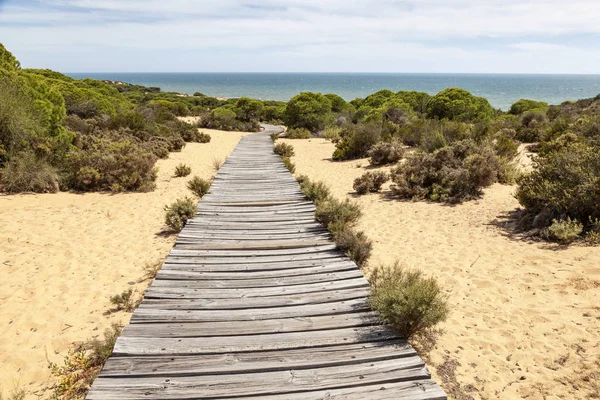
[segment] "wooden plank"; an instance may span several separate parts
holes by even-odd
[[[243,321],[305,317],[329,315],[357,312],[363,312],[371,310],[366,299],[354,299],[331,302],[320,304],[306,304],[282,307],[277,306],[248,309],[231,309],[226,312],[222,310],[177,310],[153,308],[139,308],[135,310],[131,318],[131,323],[187,322],[228,321]]]

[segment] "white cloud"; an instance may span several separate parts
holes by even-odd
[[[64,70],[102,70],[117,65],[126,70],[149,70],[147,66],[138,66],[137,61],[172,57],[159,63],[167,70],[209,70],[244,70],[247,65],[230,65],[236,54],[242,56],[251,50],[275,65],[256,65],[257,70],[300,70],[293,65],[304,65],[311,70],[342,70],[417,71],[422,70],[461,71],[472,66],[484,71],[503,71],[526,60],[530,64],[518,65],[522,72],[544,71],[549,72],[600,72],[597,66],[598,40],[569,47],[563,44],[564,39],[586,35],[597,39],[600,34],[600,3],[596,0],[502,0],[408,0],[404,1],[310,0],[43,0],[26,7],[15,0],[0,10],[0,38],[26,65],[47,66]],[[573,56],[571,67],[560,62],[545,66],[538,65],[544,57],[532,60],[528,57],[531,52]],[[172,55],[178,52],[190,65],[182,66]],[[124,58],[107,63],[107,59],[117,55]],[[283,57],[295,60],[293,64]]]

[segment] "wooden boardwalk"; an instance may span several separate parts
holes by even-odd
[[[303,196],[296,181],[272,151],[272,141],[266,132],[244,137],[215,177],[210,193],[199,203],[197,215],[181,232],[174,248],[117,342],[114,351],[88,395],[89,400],[128,399],[359,399],[446,399],[446,395],[430,377],[428,370],[413,348],[379,324],[377,316],[368,306],[369,285],[355,264],[337,250],[327,231],[314,220],[314,205]]]

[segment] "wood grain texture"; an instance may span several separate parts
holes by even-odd
[[[314,220],[315,205],[303,196],[296,181],[273,152],[269,134],[276,129],[269,126],[266,131],[244,137],[216,175],[210,190],[199,204],[195,218],[190,220],[180,234],[175,245],[116,344],[113,352],[87,396],[89,400],[218,399],[268,399],[272,400],[325,399],[376,399],[444,400],[447,396],[431,378],[428,370],[413,348],[380,322],[379,316],[369,306],[369,285],[356,265],[337,249],[328,231]]]

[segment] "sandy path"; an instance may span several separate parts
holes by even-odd
[[[141,295],[149,282],[137,283],[144,274],[144,266],[165,259],[175,240],[175,235],[158,235],[164,228],[164,206],[191,193],[186,187],[186,182],[194,175],[209,179],[213,174],[212,158],[225,159],[244,134],[201,129],[213,136],[209,144],[188,144],[181,153],[172,153],[168,160],[158,160],[159,171],[156,190],[152,192],[114,195],[93,193],[83,194],[64,193],[54,194],[0,196],[0,268],[3,274],[0,289],[0,385],[6,392],[17,384],[31,393],[35,392],[44,399],[50,395],[40,390],[49,383],[46,353],[51,361],[60,362],[71,343],[99,336],[114,322],[127,323],[130,314],[121,312],[105,316],[105,312],[111,308],[109,297],[132,287]],[[192,174],[185,178],[172,178],[175,166],[182,162],[191,166]]]
[[[431,363],[433,375],[449,393],[459,384],[466,395],[453,397],[460,399],[590,399],[585,383],[578,391],[573,385],[578,385],[577,375],[582,365],[591,363],[600,352],[600,248],[575,246],[565,249],[543,243],[531,243],[509,238],[494,221],[519,206],[512,195],[515,187],[495,185],[487,189],[482,199],[456,206],[389,200],[375,193],[356,198],[352,194],[352,181],[366,171],[367,159],[333,163],[330,159],[334,146],[322,139],[306,140],[283,140],[295,146],[297,172],[327,183],[335,196],[352,198],[362,205],[364,214],[359,226],[374,242],[374,251],[369,265],[390,264],[396,260],[407,266],[420,268],[436,276],[449,295],[453,313],[443,327],[446,331],[431,354]],[[456,382],[451,378],[455,366]]]

